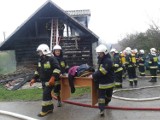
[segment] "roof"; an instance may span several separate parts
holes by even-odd
[[[8,48],[7,47],[12,45],[13,44],[9,42],[13,39],[12,38],[16,37],[15,36],[15,32],[16,33],[22,30],[22,28],[23,30],[25,25],[31,23],[29,22],[35,19],[35,18],[40,16],[41,14],[41,12],[48,11],[48,10],[53,11],[57,11],[60,16],[62,16],[66,18],[68,20],[72,22],[75,26],[91,35],[96,39],[99,39],[99,37],[94,33],[86,27],[80,23],[75,19],[73,17],[72,18],[70,14],[66,12],[61,8],[51,1],[49,0],[47,1],[38,9],[26,20],[10,35],[7,39],[0,44],[0,51],[1,49],[3,50],[4,48]],[[45,12],[48,13],[50,12]]]
[[[87,10],[68,10],[64,12],[67,12],[69,15],[74,16],[91,16],[91,13],[89,9],[85,9]]]

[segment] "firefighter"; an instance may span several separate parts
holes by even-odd
[[[156,54],[156,49],[155,48],[151,48],[150,50],[149,59],[149,66],[151,77],[152,77],[150,81],[148,82],[157,82],[157,76],[158,62],[158,58]]]
[[[115,78],[115,87],[118,88],[122,88],[122,78],[123,70],[120,58],[120,56],[119,52],[115,49],[111,49],[111,51],[110,51],[113,57],[114,66]]]
[[[145,65],[144,67],[145,61],[145,53],[143,49],[142,49],[140,50],[139,50],[138,63],[139,68],[140,76],[145,76]]]
[[[67,63],[63,57],[62,47],[61,46],[57,44],[57,46],[56,44],[53,48],[53,54],[57,59],[59,62],[61,68],[61,72],[63,76],[64,75],[68,72],[69,67]]]
[[[126,66],[125,68],[126,58],[125,57],[126,53],[124,49],[121,53],[120,51],[120,59],[122,66],[123,70],[122,77],[124,79],[126,79],[127,74],[126,71]]]
[[[132,50],[132,53],[135,54],[136,62],[137,67],[139,65],[138,61],[139,63],[138,58],[139,60],[139,54],[137,49],[136,48]]]
[[[37,49],[37,53],[39,56],[38,65],[34,75],[31,81],[30,82],[30,86],[32,86],[39,78],[42,84],[43,92],[42,109],[40,113],[37,115],[40,117],[46,116],[48,114],[53,112],[54,107],[52,99],[51,92],[53,89],[55,84],[58,82],[60,74],[60,68],[59,64],[57,60],[53,55],[49,49],[48,45],[44,44],[40,44]]]
[[[110,54],[109,54],[106,46],[102,44],[100,44],[96,49],[96,53],[98,53],[98,67],[97,71],[96,71],[92,74],[94,82],[96,83],[96,86],[98,86],[98,104],[100,111],[100,116],[104,116],[104,112],[105,106],[107,106],[111,100],[114,86],[114,65],[112,59],[111,61],[111,57]]]
[[[59,45],[55,45],[53,48],[53,55],[55,56],[59,63],[61,70],[61,74],[64,75],[68,72],[69,71],[67,71],[69,67],[68,66],[66,62],[63,57],[62,50],[61,46]],[[61,102],[60,93],[61,85],[60,87],[60,82],[56,84],[55,83],[54,90],[55,95],[56,94],[58,102],[57,106],[60,107],[61,107]]]
[[[129,84],[132,88],[133,85],[137,86],[137,82],[139,81],[137,81],[136,70],[136,61],[135,54],[132,54],[132,51],[130,47],[127,47],[126,50],[126,63],[125,64],[129,79]]]

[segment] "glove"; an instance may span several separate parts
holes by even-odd
[[[30,82],[30,86],[31,86],[36,82],[35,79],[32,79]]]
[[[56,77],[52,76],[49,81],[49,83],[48,81],[49,86],[53,86],[55,82],[55,78]]]

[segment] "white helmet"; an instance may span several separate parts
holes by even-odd
[[[127,47],[125,50],[126,54],[131,54],[131,50],[132,51],[130,47]]]
[[[112,53],[112,52],[116,53],[120,53],[114,48],[112,48],[110,52]]]
[[[139,50],[140,54],[144,54],[145,53],[143,49]]]
[[[46,55],[51,53],[51,50],[50,52],[49,48],[47,44],[42,44],[38,46],[37,51],[42,51],[43,55]]]
[[[151,54],[155,54],[156,53],[156,49],[155,48],[151,48],[150,51]]]
[[[113,48],[109,51],[112,52],[116,52],[116,50],[117,49]]]
[[[133,53],[138,53],[138,50],[136,49],[132,50],[135,52]]]
[[[62,50],[61,46],[59,45],[55,45],[53,48],[53,50]]]
[[[131,51],[131,48],[130,47],[126,47],[125,51],[126,50],[127,51]]]
[[[97,47],[96,48],[96,52],[99,53],[97,52],[102,52],[106,55],[108,52],[108,50],[106,46],[102,44],[101,44]]]

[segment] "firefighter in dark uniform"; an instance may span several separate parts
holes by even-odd
[[[30,86],[32,86],[39,78],[42,84],[43,92],[42,111],[37,115],[40,117],[46,116],[49,113],[53,112],[54,107],[52,99],[51,92],[53,90],[54,86],[58,81],[59,84],[60,68],[59,64],[57,60],[50,51],[48,45],[44,44],[42,44],[38,46],[37,51],[38,54],[40,58],[39,57],[37,69],[35,72],[34,76],[30,82]]]
[[[122,88],[122,78],[123,70],[120,58],[120,56],[119,52],[115,49],[114,48],[110,50],[112,51],[110,51],[113,57],[114,66],[115,78],[115,87],[118,88]]]
[[[63,57],[62,50],[61,46],[59,45],[55,45],[53,48],[53,55],[55,56],[59,63],[61,70],[61,74],[64,75],[68,72],[69,67]],[[58,105],[56,106],[61,107],[61,103],[60,92],[60,87],[61,89],[60,83],[59,83],[55,85],[54,92],[56,94],[58,102]]]
[[[139,81],[137,81],[136,70],[136,61],[135,54],[132,54],[132,51],[130,47],[127,47],[126,50],[126,64],[125,64],[129,79],[129,85],[132,86],[134,85],[137,86],[137,82]]]
[[[140,74],[140,76],[145,76],[145,64],[144,66],[145,62],[145,53],[143,49],[139,50],[138,60],[136,61],[138,61],[138,65]]]
[[[96,52],[98,53],[98,67],[97,71],[94,72],[93,75],[92,75],[95,82],[98,87],[98,103],[100,111],[100,116],[104,116],[104,113],[105,105],[106,107],[111,100],[114,86],[114,65],[110,55],[108,52],[107,47],[104,45],[102,44],[100,45],[96,48]]]
[[[148,82],[157,82],[157,76],[158,62],[158,58],[156,54],[156,49],[155,48],[151,48],[150,50],[149,59],[149,67],[151,76],[151,80]]]

